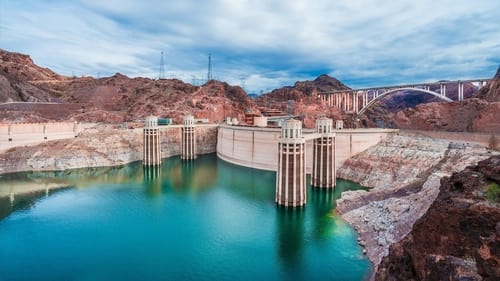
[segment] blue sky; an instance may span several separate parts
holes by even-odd
[[[240,85],[243,79],[248,92],[260,93],[302,80],[311,80],[324,73],[337,78],[352,88],[433,81],[447,79],[485,78],[493,76],[500,63],[500,0],[463,1],[459,0],[375,1],[293,0],[282,1],[268,0],[171,1],[161,0],[136,1],[125,0],[0,0],[0,49],[29,54],[38,65],[49,68],[63,75],[110,76],[117,72],[133,77],[139,76],[157,79],[159,72],[160,54],[163,50],[167,78],[177,78],[189,82],[207,77],[208,52],[212,54],[213,76],[234,85]]]

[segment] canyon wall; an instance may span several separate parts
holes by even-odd
[[[410,232],[415,221],[425,213],[439,193],[439,186],[441,178],[462,170],[467,166],[499,153],[474,144],[400,134],[382,140],[379,144],[368,149],[346,161],[337,173],[338,177],[354,181],[366,186],[371,187],[371,191],[349,191],[342,193],[341,199],[337,200],[337,206],[336,211],[356,229],[359,235],[360,244],[364,246],[367,255],[374,264],[376,270],[382,258],[387,255],[390,245],[399,241]]]
[[[61,170],[78,168],[122,165],[132,162],[142,160],[142,129],[120,129],[110,125],[99,125],[83,131],[74,138],[61,140],[47,141],[41,144],[32,146],[13,147],[0,154],[0,174],[23,171],[38,171]],[[161,145],[163,158],[180,154],[181,125],[161,127]],[[217,139],[217,125],[196,125],[197,149],[199,154],[215,152]]]

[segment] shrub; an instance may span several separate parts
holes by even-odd
[[[491,135],[490,139],[489,140],[488,148],[495,150],[496,149],[498,145],[497,140],[495,136],[496,135]]]
[[[492,183],[487,186],[486,194],[486,198],[490,201],[500,203],[500,186],[496,183]]]

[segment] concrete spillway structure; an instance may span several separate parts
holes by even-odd
[[[281,135],[278,144],[278,166],[276,180],[276,195],[275,200],[278,205],[289,207],[298,207],[306,204],[306,178],[305,143],[305,139],[302,135],[302,122],[292,119],[284,122],[282,126]]]
[[[195,118],[191,115],[186,115],[184,118],[184,123],[182,128],[181,147],[181,159],[187,160],[196,159],[196,146],[195,123]]]
[[[311,178],[311,185],[316,187],[325,188],[334,188],[335,186],[336,175],[335,168],[335,134],[333,131],[333,119],[321,118],[316,120],[316,134],[319,136],[313,140],[313,162]]]
[[[158,126],[158,118],[154,116],[148,116],[145,120],[145,124],[143,132],[143,165],[149,166],[150,165],[157,165],[161,164],[161,155],[160,138],[160,134]]]

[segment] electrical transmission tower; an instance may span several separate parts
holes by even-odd
[[[213,79],[212,74],[212,68],[211,59],[211,55],[209,52],[208,59],[208,67],[207,78],[207,82]]]
[[[159,79],[164,79],[165,77],[165,66],[163,54],[163,50],[161,53],[160,66],[159,75]]]
[[[245,85],[246,77],[244,75],[240,75],[240,87],[244,90],[246,91],[246,83]]]

